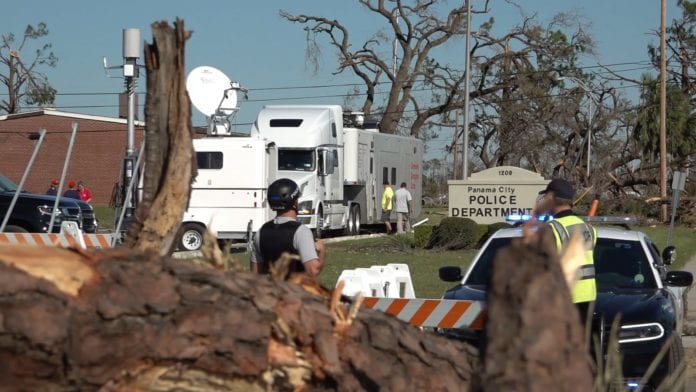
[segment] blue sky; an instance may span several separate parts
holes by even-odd
[[[349,74],[334,76],[335,62],[332,50],[325,46],[321,69],[315,75],[305,61],[305,34],[301,26],[292,24],[280,18],[278,11],[282,9],[295,13],[306,13],[340,20],[348,26],[355,38],[367,37],[381,28],[377,19],[355,1],[337,0],[171,1],[125,0],[111,2],[79,0],[59,1],[36,0],[31,2],[17,2],[0,13],[0,33],[22,34],[27,24],[47,23],[50,33],[45,42],[51,42],[59,62],[57,68],[44,70],[53,86],[58,90],[56,105],[60,110],[89,114],[114,116],[118,113],[117,96],[103,93],[117,93],[123,90],[123,81],[117,78],[107,78],[102,67],[102,57],[106,56],[112,66],[122,63],[121,42],[123,28],[140,28],[143,41],[151,42],[151,23],[163,20],[173,22],[176,17],[183,18],[186,29],[194,31],[186,46],[186,65],[189,70],[200,65],[209,65],[218,68],[250,90],[248,102],[242,102],[237,122],[250,124],[262,105],[284,103],[343,104],[343,98],[331,96],[347,93],[348,87],[297,88],[262,90],[266,88],[289,87],[328,86],[359,81]],[[581,59],[587,65],[645,62],[647,58],[646,48],[649,43],[658,44],[657,38],[651,33],[659,27],[660,0],[586,0],[581,2],[566,0],[519,0],[528,14],[536,13],[540,21],[546,21],[558,12],[576,10],[583,15],[597,44],[597,55]],[[497,29],[505,29],[521,21],[519,11],[502,0],[491,0],[489,15],[495,17]],[[464,63],[464,43],[460,40],[447,44],[448,62],[456,65]],[[433,142],[430,155],[435,154],[452,136],[442,134],[442,140]],[[675,0],[668,0],[668,21],[679,16]],[[636,76],[645,70],[631,70],[637,66],[621,66],[626,75]],[[472,25],[477,26],[484,20],[484,16],[474,16]],[[138,91],[145,91],[145,78],[141,76]],[[201,124],[203,116],[195,115],[193,124]],[[473,7],[482,4],[482,0],[472,0]],[[291,99],[288,98],[330,96],[321,98]],[[628,95],[637,93],[626,88]],[[117,70],[110,73],[114,76],[120,75]],[[144,96],[140,97],[140,105],[144,104]]]

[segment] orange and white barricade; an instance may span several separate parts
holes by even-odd
[[[366,297],[362,304],[367,308],[382,311],[410,324],[419,327],[454,328],[483,329],[485,318],[484,301],[449,300],[443,299],[428,299],[386,298]]]
[[[51,246],[81,248],[111,248],[111,234],[85,234],[81,232],[77,226],[73,227],[66,224],[70,223],[74,224],[74,222],[63,222],[60,233],[0,233],[0,243],[19,244],[42,246]]]

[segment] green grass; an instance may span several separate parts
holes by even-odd
[[[412,235],[402,233],[402,235],[341,242],[327,245],[327,259],[319,281],[326,286],[333,287],[342,270],[377,265],[385,265],[391,263],[404,263],[408,265],[411,275],[416,296],[420,298],[440,298],[445,290],[455,284],[441,281],[438,276],[439,267],[447,265],[456,265],[465,269],[475,254],[476,250],[460,251],[446,251],[419,249],[411,248]]]
[[[352,269],[392,263],[406,263],[409,267],[416,296],[420,298],[440,298],[446,289],[452,287],[453,283],[441,281],[438,276],[439,267],[447,265],[456,265],[465,270],[477,250],[459,251],[442,251],[411,248],[412,235],[408,234],[396,235],[326,244],[327,252],[325,264],[319,279],[322,284],[327,287],[334,287],[341,272],[346,269]],[[249,255],[245,253],[239,253],[234,255],[244,265],[248,265]]]
[[[115,210],[113,207],[105,206],[94,206],[95,215],[96,215],[100,230],[105,229],[110,230],[114,230],[115,214]]]
[[[327,287],[334,287],[338,277],[343,270],[376,265],[385,265],[391,263],[406,263],[409,267],[416,295],[420,298],[440,298],[444,290],[455,285],[441,281],[438,276],[439,266],[452,265],[460,266],[464,272],[478,250],[451,251],[429,250],[417,248],[411,248],[412,235],[404,234],[332,243],[327,244],[327,256],[326,263],[320,277],[320,282]],[[682,268],[687,261],[696,256],[696,230],[680,227],[674,230],[672,242],[677,248],[678,255],[677,262],[669,268],[674,270]],[[640,227],[635,229],[643,231],[654,241],[660,250],[665,246],[668,233],[667,227]],[[248,265],[249,255],[242,253],[235,255],[244,265]]]

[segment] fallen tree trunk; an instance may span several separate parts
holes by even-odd
[[[189,261],[161,259],[154,255],[120,250],[87,253],[44,247],[0,246],[0,364],[0,381],[21,390],[117,390],[296,390],[306,388],[314,390],[466,390],[477,365],[475,350],[465,344],[421,331],[378,311],[360,311],[354,321],[343,321],[349,305],[333,303],[333,312],[326,298],[309,294],[297,285],[247,273],[224,273],[205,265],[195,265]]]

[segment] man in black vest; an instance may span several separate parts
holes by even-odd
[[[298,255],[300,260],[293,262],[290,267],[290,273],[297,272],[304,272],[311,276],[318,276],[324,264],[325,250],[324,243],[320,239],[315,240],[309,228],[297,222],[298,200],[301,194],[300,189],[294,181],[283,178],[275,181],[268,187],[268,200],[270,208],[278,213],[276,218],[265,223],[255,235],[253,251],[251,255],[251,271],[261,274],[268,274],[270,265],[276,262],[284,252]]]

